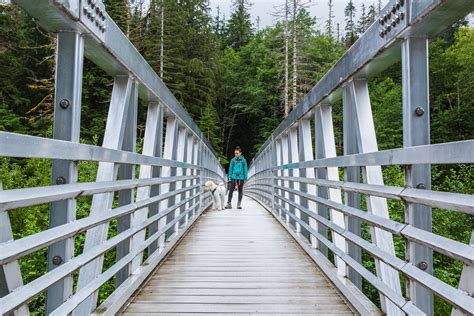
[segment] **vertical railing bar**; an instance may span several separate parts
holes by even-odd
[[[3,297],[9,294],[23,285],[23,281],[19,263],[17,259],[13,261],[8,263],[0,266],[0,297]],[[0,214],[0,243],[8,242],[13,240],[14,238],[11,224],[8,211],[2,211]],[[22,305],[20,308],[16,309],[13,313],[14,316],[20,316],[29,315],[29,310],[27,305]],[[0,182],[0,192],[3,188],[2,182]]]
[[[321,136],[321,149],[323,150],[322,155],[326,158],[336,157],[336,151],[334,131],[333,127],[332,108],[330,104],[321,104],[317,109],[318,117],[319,115],[318,122],[320,126]],[[330,209],[330,215],[331,221],[343,228],[345,228],[345,224],[344,215],[336,210]],[[329,188],[328,191],[328,199],[337,203],[342,204],[341,190]],[[334,232],[331,233],[336,246],[343,251],[346,252],[346,242],[344,237]],[[342,259],[336,256],[336,262],[337,272],[339,276],[346,276],[346,264]],[[333,167],[326,168],[327,180],[339,180],[338,168]]]
[[[315,159],[321,159],[325,158],[324,145],[323,129],[321,120],[322,120],[321,114],[319,109],[316,109],[314,115],[314,131],[315,153]],[[328,257],[328,248],[322,243],[313,237],[316,245],[318,249],[324,256]],[[328,188],[321,186],[317,186],[317,196],[321,198],[328,199]],[[327,219],[328,217],[328,209],[325,205],[317,204],[317,211],[319,215]],[[316,177],[319,179],[327,179],[327,172],[326,168],[316,168]],[[327,239],[329,235],[328,229],[323,225],[316,223],[318,233],[325,237]]]
[[[311,124],[310,119],[306,118],[307,119],[302,119],[299,125],[300,151],[300,161],[309,161],[314,159],[313,154],[313,145],[311,133]],[[314,168],[306,168],[301,170],[301,177],[305,177],[311,179],[315,179],[315,172]],[[301,191],[305,193],[317,194],[316,186],[307,184],[301,184]],[[308,208],[312,210],[316,209],[317,205],[312,201],[308,201],[308,199],[302,199],[301,205]],[[306,215],[304,218],[311,228],[317,229],[317,221],[310,217]],[[317,248],[317,239],[313,235],[308,233],[311,244],[313,248]]]
[[[178,129],[178,139],[176,156],[176,160],[180,162],[185,162],[186,153],[186,148],[187,140],[186,142],[187,133],[186,128],[183,126]],[[177,218],[181,213],[184,207],[180,207],[175,210],[173,219]],[[181,176],[185,173],[183,168],[176,168],[176,176]],[[175,184],[175,189],[178,190],[183,187],[183,181],[177,181]],[[178,221],[174,226],[172,233],[177,233],[179,229],[180,222]],[[183,194],[175,196],[175,203],[179,203],[183,198]]]
[[[295,163],[299,161],[298,142],[298,138],[297,134],[299,121],[297,124],[290,129],[288,138],[289,142],[288,161],[291,163]],[[301,214],[300,210],[290,206],[289,209],[290,213],[294,214],[297,218],[301,218]],[[290,223],[294,225],[297,233],[301,233],[301,226],[298,222],[291,218],[290,219]],[[300,190],[300,184],[296,181],[290,181],[289,187],[296,190]],[[298,204],[300,203],[300,196],[293,194],[289,194],[290,200]],[[299,177],[299,168],[291,169],[289,171],[290,176]]]
[[[367,80],[363,79],[359,79],[350,82],[345,89],[348,89],[351,101],[347,106],[351,106],[353,117],[355,124],[355,134],[357,138],[357,150],[361,153],[374,152],[378,151],[378,148],[371,106]],[[400,280],[398,272],[380,260],[375,260],[377,275],[385,283],[396,292],[401,294]],[[372,241],[377,247],[391,254],[395,255],[394,244],[392,234],[377,227],[371,227],[371,233]],[[368,211],[378,216],[385,218],[389,218],[388,207],[386,199],[384,198],[367,195],[366,200]],[[384,183],[381,166],[366,166],[362,168],[365,183],[370,184],[383,185]],[[397,306],[380,294],[382,308],[388,315],[400,315],[404,313]]]
[[[343,92],[343,151],[344,155],[349,155],[358,153],[358,148],[355,123],[354,120],[355,115],[349,88],[344,85]],[[348,206],[360,209],[361,198],[359,193],[344,191],[344,204]],[[360,183],[360,167],[346,167],[344,170],[344,181],[356,183]],[[346,217],[347,225],[349,231],[359,236],[361,235],[361,224],[359,220],[351,217]],[[360,247],[352,243],[348,243],[348,254],[355,260],[360,263],[362,262],[362,253]],[[352,268],[348,266],[348,276],[352,283],[362,290],[362,277]]]
[[[158,103],[154,102],[148,105],[142,153],[145,155],[155,156],[157,143],[161,143],[158,139],[162,137],[162,131],[158,126],[160,123],[161,107]],[[132,216],[132,226],[137,226],[148,218],[149,211],[149,207],[145,207],[134,212]],[[152,188],[150,186],[146,186],[137,189],[137,194],[136,198],[137,202],[148,199],[152,196],[151,193]],[[140,244],[145,240],[146,234],[146,230],[142,230],[135,235],[132,239],[132,243],[131,247],[133,251],[139,248]],[[148,165],[140,165],[139,178],[142,179],[151,178],[153,175],[153,167]],[[132,260],[131,265],[131,271],[132,273],[138,269],[142,263],[143,259],[143,252]],[[152,225],[149,228],[149,234],[151,235]]]
[[[103,147],[114,149],[118,149],[122,148],[128,111],[132,82],[128,76],[118,76],[115,78],[103,142]],[[77,290],[83,288],[93,279],[102,272],[103,260],[103,255],[80,269],[77,286]],[[86,253],[90,249],[101,243],[106,239],[109,225],[105,224],[89,229],[86,233],[86,238],[83,252]],[[111,208],[114,194],[112,193],[94,194],[92,201],[90,216],[97,214]],[[117,167],[115,163],[105,162],[100,162],[97,173],[96,181],[111,181],[116,179],[117,175]],[[96,292],[80,304],[73,313],[73,315],[83,315],[91,313],[96,306],[98,296],[98,292]]]
[[[177,134],[178,124],[176,117],[169,115],[167,118],[166,131],[164,148],[163,155],[163,159],[173,159],[174,154],[176,145],[176,138]],[[167,209],[174,202],[170,199],[166,199],[165,201],[161,201],[159,205],[159,210],[161,211]],[[172,176],[172,171],[170,167],[162,166],[161,177],[168,177]],[[168,183],[161,185],[160,193],[164,193],[172,191],[172,186]],[[164,248],[166,236],[163,233],[158,240],[158,246],[160,251]],[[168,221],[167,216],[159,220],[158,228],[159,232],[165,226]]]
[[[76,32],[62,32],[57,34],[56,43],[55,89],[54,110],[54,117],[53,138],[78,143],[80,139],[80,126],[84,48],[84,40],[81,34]],[[49,227],[54,227],[76,220],[76,199],[69,199],[62,201],[57,201],[50,204],[49,219]],[[46,299],[46,314],[50,313],[61,304],[72,294],[73,286],[72,275],[48,288]],[[74,254],[74,237],[58,242],[48,247],[48,272],[54,269],[62,263],[70,260]],[[52,160],[52,184],[56,185],[77,182],[78,174],[77,161]]]
[[[406,147],[430,144],[430,117],[429,92],[428,37],[409,37],[402,42],[402,83],[403,105],[403,145]],[[431,249],[412,242],[407,241],[406,254],[409,262],[428,273],[433,274],[433,253]],[[410,280],[407,284],[407,294],[417,307],[428,315],[434,315],[434,300],[432,291]],[[406,223],[428,231],[432,231],[432,212],[431,207],[414,204],[406,204],[405,219]],[[431,189],[431,165],[406,166],[405,186],[421,189]]]
[[[132,86],[129,103],[125,129],[125,133],[122,148],[125,151],[136,152],[137,125],[138,89],[138,83],[134,82]],[[135,165],[125,164],[120,164],[119,167],[118,179],[135,179]],[[119,198],[118,205],[121,206],[127,205],[134,202],[134,194],[135,190],[130,189],[126,190],[122,190],[118,192]],[[128,254],[130,252],[131,242],[130,240],[125,240],[116,247],[116,259],[117,261]],[[117,219],[117,234],[130,228],[132,216],[130,214]],[[116,278],[116,288],[129,277],[130,271],[129,265],[117,273]]]
[[[164,108],[162,103],[154,102],[149,104],[148,111],[157,111],[157,118],[156,123],[150,123],[150,127],[153,124],[157,124],[152,128],[156,129],[155,133],[156,133],[153,156],[158,157],[163,157],[163,145],[164,117]],[[159,213],[159,209],[160,203],[155,203],[149,206],[149,217],[153,216]],[[161,185],[155,185],[150,187],[150,197],[156,196],[160,194],[161,189]],[[149,237],[153,235],[158,232],[158,222],[157,222],[150,225],[148,229]],[[152,169],[152,177],[155,178],[161,177],[161,167],[155,165]],[[148,248],[148,255],[150,256],[158,247],[158,240],[151,244]],[[147,119],[152,114],[148,113],[147,115]],[[157,109],[152,109],[149,107],[156,107]],[[145,128],[145,135],[146,133],[147,125]]]

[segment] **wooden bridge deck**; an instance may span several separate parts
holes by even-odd
[[[142,287],[129,301],[123,311],[123,315],[151,314],[155,315],[178,314],[272,314],[299,315],[303,314],[324,315],[354,315],[353,311],[319,269],[278,222],[256,202],[249,198],[244,198],[242,210],[211,211],[204,214],[171,254]]]

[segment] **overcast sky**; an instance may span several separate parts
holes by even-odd
[[[261,28],[275,24],[276,18],[273,14],[277,11],[276,7],[280,7],[285,4],[285,0],[249,0],[252,4],[250,11],[255,26],[256,28],[256,22],[257,16],[260,17],[260,26]],[[327,21],[328,11],[327,0],[311,0],[311,5],[308,10],[310,11],[311,15],[317,18],[318,26],[320,28],[324,27],[324,21]],[[221,12],[225,14],[227,20],[230,16],[232,0],[210,0],[211,7],[213,11],[213,16],[215,16],[217,11],[216,9],[218,5]],[[344,21],[344,9],[349,0],[333,0],[335,17],[336,21],[341,24],[341,30],[343,29]],[[377,0],[353,0],[357,10],[360,11],[360,6],[363,2],[367,6],[373,3],[377,3]],[[387,0],[382,0],[382,6],[388,2]]]

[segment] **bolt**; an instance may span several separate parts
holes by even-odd
[[[386,22],[388,19],[388,17],[386,13],[383,17],[383,21]]]
[[[390,32],[392,27],[390,26],[392,25],[388,25],[387,27],[387,31]]]
[[[396,4],[397,11],[398,10],[402,7],[401,6],[400,1],[397,1]]]
[[[417,107],[415,110],[415,114],[418,116],[423,116],[425,112],[423,108],[421,107]]]
[[[397,9],[396,5],[393,5],[392,9],[392,13],[393,13],[396,14],[394,13],[398,10]]]
[[[63,260],[61,256],[55,256],[52,258],[52,262],[53,264],[58,266],[59,265],[63,262]]]
[[[399,1],[401,6],[403,6],[405,3],[405,1],[403,0],[401,0]]]
[[[60,176],[56,178],[56,184],[58,185],[62,185],[66,183],[66,179],[63,177]]]
[[[393,18],[391,24],[394,28],[396,25],[396,20],[394,19]]]
[[[70,101],[67,99],[62,99],[59,103],[60,107],[64,109],[67,109],[70,105]]]
[[[379,35],[382,39],[384,36],[384,31],[383,30],[379,32]]]
[[[379,22],[382,26],[384,24],[384,20],[385,19],[381,18],[380,17]]]
[[[421,183],[419,183],[416,187],[417,189],[421,189],[422,190],[426,189],[426,188],[425,184]]]
[[[424,261],[420,261],[417,265],[418,268],[424,271],[428,268],[428,264]]]
[[[406,13],[402,12],[399,14],[400,19],[403,20],[404,20],[405,14]]]

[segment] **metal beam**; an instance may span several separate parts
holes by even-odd
[[[332,114],[332,106],[327,104],[321,104],[316,111],[316,124],[320,126],[319,130],[322,134],[316,135],[321,141],[320,146],[322,150],[322,154],[325,158],[336,157],[336,150]],[[340,212],[334,209],[330,209],[330,220],[340,227],[345,228],[346,226],[344,215]],[[333,232],[332,236],[334,243],[342,252],[346,252],[346,241],[342,236],[334,232]],[[328,199],[337,203],[342,203],[341,192],[339,189],[330,188],[328,191]],[[346,276],[346,264],[340,257],[336,256],[335,260],[338,273],[339,276]],[[338,168],[332,167],[328,167],[326,170],[327,179],[332,180],[339,180]]]
[[[132,152],[136,152],[137,128],[138,97],[137,84],[133,82],[128,106],[128,112],[126,122],[124,138],[122,146],[122,150]],[[120,190],[118,203],[119,207],[133,203],[135,199],[135,191],[132,189]],[[135,165],[123,164],[119,166],[118,179],[135,179]],[[118,261],[129,253],[131,245],[129,238],[117,246],[116,253],[116,261]],[[123,232],[131,227],[131,215],[127,215],[117,219],[117,233]],[[128,264],[124,269],[120,270],[116,277],[116,287],[128,278],[130,271]]]
[[[348,104],[352,109],[353,119],[355,124],[354,129],[357,140],[357,151],[363,153],[378,151],[378,148],[371,106],[367,80],[359,79],[350,82],[345,88],[350,100]],[[400,278],[398,272],[388,266],[384,263],[376,260],[376,268],[378,277],[394,291],[401,294]],[[379,248],[395,256],[393,239],[391,234],[381,229],[375,227],[371,227],[371,234],[372,242]],[[380,217],[389,219],[388,206],[385,198],[378,197],[367,195],[366,200],[368,211]],[[370,184],[382,185],[384,184],[381,166],[363,166],[362,169],[365,183]],[[381,302],[382,308],[388,315],[403,315],[402,311],[396,306],[381,296]]]
[[[132,80],[128,77],[116,77],[114,83],[103,143],[103,147],[114,149],[121,149],[122,147],[127,119],[129,102],[132,85]],[[101,256],[80,269],[77,287],[78,290],[84,287],[102,272],[103,256]],[[109,223],[91,229],[87,231],[86,238],[83,251],[85,252],[106,240]],[[105,210],[112,209],[113,193],[98,194],[93,196],[90,217],[99,214]],[[104,162],[100,162],[97,173],[96,181],[109,181],[116,180],[117,174],[117,169],[115,163]],[[74,316],[85,315],[91,313],[97,304],[98,293],[95,293],[81,303],[73,313]]]
[[[84,51],[84,40],[82,34],[75,32],[62,32],[57,34],[55,81],[54,120],[53,138],[79,144],[80,138],[80,127],[82,84]],[[54,227],[76,220],[76,199],[51,202],[49,214],[49,227]],[[72,276],[70,276],[53,285],[48,289],[46,299],[46,314],[50,313],[61,304],[72,294],[73,286]],[[58,185],[77,182],[78,173],[77,166],[77,161],[65,160],[52,160],[52,185]],[[63,263],[68,261],[74,256],[74,239],[70,238],[52,245],[48,249],[48,259],[47,263],[49,272]]]
[[[358,143],[356,126],[354,108],[349,88],[344,88],[343,95],[343,136],[344,156],[355,154],[359,153],[358,148]],[[359,165],[354,167],[348,167],[344,168],[344,181],[355,183],[360,183],[361,174]],[[344,191],[344,204],[356,208],[360,208],[361,198],[357,192]],[[360,221],[354,218],[348,217],[347,220],[349,231],[359,236],[361,235],[361,226]],[[362,253],[360,248],[356,245],[349,243],[348,246],[348,254],[355,260],[360,263],[362,262]],[[348,276],[352,283],[360,289],[362,289],[362,280],[360,275],[353,269],[349,267]]]
[[[403,98],[403,146],[408,147],[430,144],[430,121],[429,88],[428,41],[427,37],[409,37],[402,43],[402,76]],[[431,189],[431,168],[429,164],[422,164],[414,166],[406,166],[405,186],[420,189]],[[432,227],[431,207],[409,203],[406,207],[405,222],[430,232]],[[416,305],[428,315],[434,315],[434,299],[431,291],[411,280],[407,285],[407,293]],[[433,267],[432,250],[415,243],[407,243],[407,259],[415,266],[429,273],[433,273]]]

